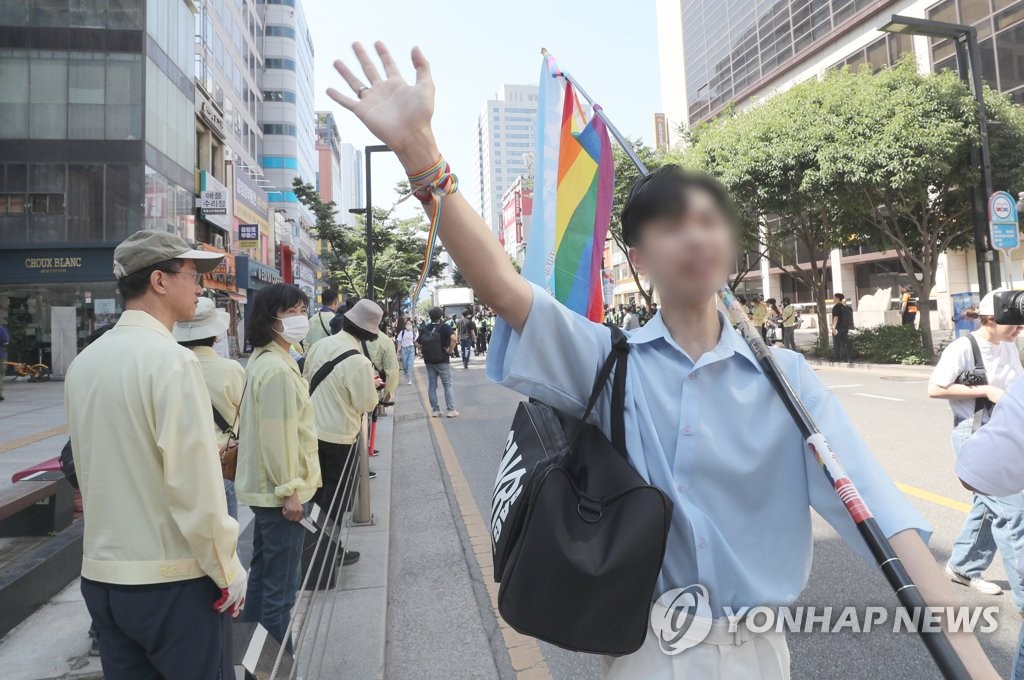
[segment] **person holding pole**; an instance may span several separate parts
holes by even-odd
[[[871,553],[844,505],[806,451],[803,437],[773,390],[752,350],[730,327],[717,307],[718,291],[728,276],[737,250],[735,218],[730,198],[718,182],[669,165],[636,182],[620,218],[632,263],[662,293],[659,313],[640,329],[629,334],[630,353],[625,400],[626,441],[631,463],[640,473],[670,496],[675,508],[657,593],[700,583],[707,590],[713,617],[723,617],[727,608],[790,604],[803,589],[810,566],[812,538],[809,507],[824,517],[856,552],[871,561]],[[353,48],[365,76],[359,77],[339,59],[334,65],[354,95],[330,89],[327,94],[354,114],[399,157],[416,189],[440,202],[439,237],[478,297],[499,315],[488,356],[488,375],[497,382],[575,416],[582,416],[594,378],[611,347],[611,330],[575,314],[517,274],[497,240],[450,180],[454,170],[443,161],[430,127],[435,91],[428,63],[419,48],[412,51],[417,81],[407,84],[383,44],[375,44],[385,75],[358,42]],[[952,606],[958,601],[924,543],[931,530],[875,461],[835,398],[796,352],[772,351],[822,431],[831,439],[879,526],[930,606]],[[723,634],[724,620],[715,622],[712,638],[674,655],[664,654],[652,628],[639,652],[604,660],[604,678],[658,680],[678,677],[775,679],[789,677],[789,654],[784,635],[773,630],[743,639]],[[947,634],[972,678],[998,677],[972,633]],[[592,420],[609,434],[611,422],[609,394],[600,398]],[[737,419],[758,425],[737,428]]]

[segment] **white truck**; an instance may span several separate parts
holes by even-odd
[[[450,288],[440,288],[435,290],[434,297],[434,304],[442,308],[447,319],[454,314],[460,317],[463,310],[467,308],[473,310],[475,300],[473,290],[467,287],[452,287]]]

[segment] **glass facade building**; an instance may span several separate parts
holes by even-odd
[[[112,251],[115,244],[140,228],[163,229],[193,239],[194,86],[193,82],[194,4],[185,0],[106,0],[100,3],[71,0],[0,0],[0,72],[4,84],[0,89],[0,316],[15,337],[9,352],[16,359],[48,360],[51,337],[51,307],[74,307],[78,344],[120,304],[113,292]]]

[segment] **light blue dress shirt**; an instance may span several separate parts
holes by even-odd
[[[627,334],[630,346],[625,404],[625,429],[631,462],[641,475],[667,493],[675,505],[669,539],[656,594],[698,583],[708,588],[714,617],[724,616],[723,607],[791,604],[803,590],[810,572],[812,548],[811,508],[818,512],[870,565],[875,562],[841,502],[806,449],[801,434],[744,340],[725,321],[718,345],[694,362],[672,338],[659,313],[640,329]],[[532,308],[521,335],[500,320],[495,326],[487,357],[487,374],[494,381],[578,417],[582,415],[600,365],[610,350],[610,328],[589,321],[562,306],[536,285]],[[838,402],[797,353],[773,349],[776,359],[836,452],[887,537],[912,527],[927,541],[932,530],[884,472],[849,421]],[[592,418],[610,436],[610,384]]]

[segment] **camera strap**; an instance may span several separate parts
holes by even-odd
[[[974,364],[975,374],[983,378],[985,382],[981,384],[987,384],[987,376],[981,354],[980,347],[973,333],[968,333],[967,336],[971,345]],[[983,424],[982,420],[983,414],[988,410],[988,401],[986,397],[975,398],[975,405],[972,429],[972,433],[977,431]]]

